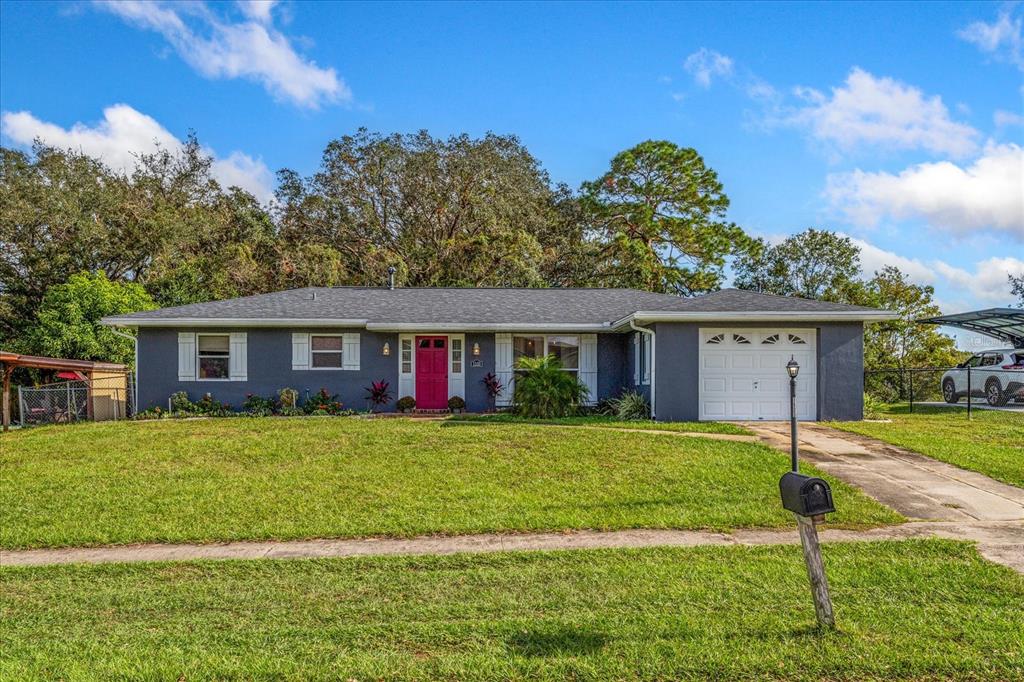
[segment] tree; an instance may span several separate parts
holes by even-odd
[[[399,283],[415,286],[544,286],[546,276],[561,272],[558,262],[575,263],[573,252],[579,243],[578,225],[564,218],[572,211],[561,204],[565,197],[551,188],[548,176],[516,137],[489,134],[478,140],[462,135],[439,140],[426,133],[384,136],[362,130],[327,144],[320,171],[307,180],[288,170],[279,173],[278,212],[283,252],[292,253],[314,244],[327,249],[316,254],[333,262],[318,261],[320,266],[343,277],[347,284],[379,285],[386,281],[388,266],[397,267]]]
[[[885,266],[870,281],[855,283],[847,289],[848,302],[887,310],[898,313],[898,319],[870,324],[865,327],[864,343],[865,369],[928,367],[949,367],[960,361],[962,353],[956,349],[954,339],[940,332],[937,326],[917,323],[918,319],[941,315],[941,310],[932,300],[934,293],[933,287],[913,284],[896,266]]]
[[[1017,307],[1024,308],[1024,273],[1018,276],[1008,275],[1011,288],[1011,295],[1018,297]]]
[[[152,299],[141,285],[133,283],[113,282],[101,270],[94,273],[83,272],[71,276],[66,283],[53,286],[46,292],[35,320],[24,336],[20,350],[27,353],[50,356],[116,362],[130,365],[135,362],[132,341],[116,335],[108,328],[99,324],[101,317],[129,313],[156,307]]]
[[[716,174],[694,149],[681,147],[669,141],[647,141],[614,156],[608,171],[599,178],[582,186],[583,202],[600,247],[598,269],[603,284],[690,295],[717,289],[724,278],[724,265],[728,256],[743,254],[755,245],[738,226],[724,220],[729,201]]]
[[[738,288],[778,295],[833,301],[841,299],[845,288],[858,277],[860,269],[859,250],[850,239],[826,230],[810,228],[772,247],[761,240],[757,248],[737,259],[734,265],[736,272],[735,284]]]

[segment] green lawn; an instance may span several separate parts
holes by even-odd
[[[450,421],[470,421],[491,424],[516,424],[587,426],[635,430],[659,430],[696,433],[712,433],[742,435],[754,435],[751,431],[735,424],[720,422],[669,422],[620,420],[610,416],[594,415],[547,419],[531,419],[508,413],[501,413],[489,415],[457,415],[450,417]]]
[[[825,680],[1024,680],[1024,577],[982,559],[968,543],[919,541],[826,545],[825,555],[840,631],[821,635],[817,630],[799,547],[719,547],[315,560],[197,562],[0,569],[0,678],[7,680],[403,679],[500,680],[758,679]]]
[[[0,548],[127,543],[318,537],[395,536],[574,529],[775,527],[792,525],[792,517],[781,509],[776,481],[787,468],[787,455],[758,444],[592,428],[566,429],[516,424],[340,418],[238,418],[201,420],[85,424],[32,429],[4,435],[0,441]],[[876,525],[901,521],[900,516],[848,486],[833,480],[839,526]]]
[[[976,471],[1010,484],[1024,487],[1024,414],[981,410],[972,410],[973,419],[968,422],[964,408],[924,407],[916,405],[913,415],[904,405],[889,407],[884,416],[892,423],[860,422],[843,422],[830,424],[837,428],[873,437],[970,470]]]

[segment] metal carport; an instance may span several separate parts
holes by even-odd
[[[987,335],[1010,343],[1016,348],[1024,348],[1024,309],[1004,308],[992,308],[990,309],[940,316],[918,320],[919,323],[956,327]]]

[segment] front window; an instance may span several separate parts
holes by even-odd
[[[401,344],[401,372],[404,374],[412,374],[413,354],[413,343],[412,339],[402,339]]]
[[[651,371],[651,336],[648,334],[639,333],[637,348],[637,354],[638,372],[641,385],[647,385],[650,383]]]
[[[450,339],[450,345],[452,365],[451,370],[453,374],[462,374],[462,369],[463,359],[462,340],[457,338]]]
[[[197,343],[198,361],[198,379],[230,379],[230,338],[228,334],[199,334]]]
[[[517,366],[521,358],[537,358],[552,354],[561,364],[563,370],[575,373],[579,368],[579,337],[563,335],[541,336],[518,336],[513,336],[513,366]]]
[[[579,368],[579,337],[575,336],[552,336],[547,338],[547,353],[555,357],[560,363],[563,369],[576,372]]]
[[[343,337],[339,335],[324,336],[312,335],[311,340],[311,367],[315,369],[341,369],[343,365]]]

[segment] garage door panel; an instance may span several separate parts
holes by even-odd
[[[700,419],[720,419],[783,420],[789,418],[789,381],[784,370],[786,365],[792,357],[802,366],[797,386],[797,418],[807,420],[816,418],[816,331],[807,328],[792,329],[767,327],[762,329],[702,329],[700,355]]]

